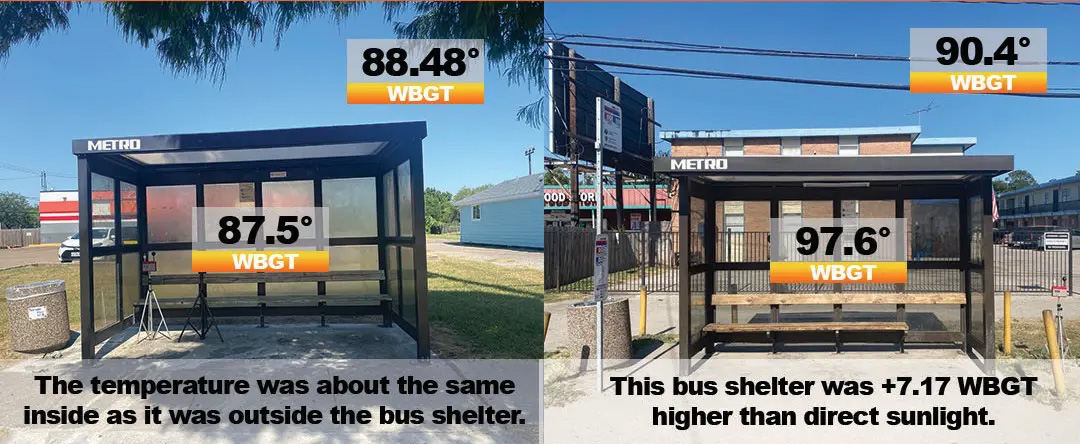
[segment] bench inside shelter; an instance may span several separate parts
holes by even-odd
[[[843,342],[878,342],[884,339],[897,344],[901,353],[910,327],[907,321],[906,310],[907,305],[952,305],[960,307],[962,313],[965,303],[964,293],[955,292],[942,293],[819,293],[715,294],[712,299],[714,305],[727,305],[732,307],[732,323],[709,323],[702,328],[708,353],[716,352],[716,343],[750,342],[769,343],[774,354],[780,344],[788,342],[833,342],[837,353],[841,353]],[[896,316],[894,321],[843,321],[843,308],[844,304],[865,305],[895,305]],[[832,319],[827,321],[793,322],[780,322],[781,307],[794,305],[832,305]],[[769,322],[738,323],[737,306],[763,306],[770,306]],[[965,321],[961,315],[961,325]]]
[[[280,273],[209,273],[187,274],[152,274],[144,278],[144,284],[155,286],[178,285],[197,285],[200,291],[206,292],[210,309],[215,317],[238,317],[259,316],[259,327],[266,327],[266,317],[283,316],[320,316],[320,325],[326,326],[326,316],[380,316],[380,325],[389,328],[392,324],[392,298],[385,294],[327,295],[285,295],[215,296],[207,284],[263,283],[286,282],[345,282],[384,281],[385,273],[381,270],[358,270],[350,271]],[[185,318],[189,313],[197,295],[193,294],[189,297],[157,299],[165,318]],[[143,298],[135,303],[136,315],[141,316],[147,300]]]

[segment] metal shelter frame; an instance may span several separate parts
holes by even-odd
[[[841,218],[841,200],[881,200],[896,201],[896,218],[904,217],[904,201],[914,199],[956,199],[959,203],[959,260],[908,261],[908,270],[958,270],[962,277],[962,289],[967,302],[961,317],[961,342],[966,353],[977,352],[985,362],[994,358],[994,284],[992,200],[992,178],[1013,169],[1013,156],[742,156],[738,157],[660,158],[654,160],[654,171],[674,177],[678,186],[678,251],[690,252],[699,241],[703,257],[696,263],[686,259],[679,262],[679,318],[678,325],[681,369],[684,374],[690,371],[692,357],[706,348],[704,325],[715,322],[716,312],[712,299],[717,290],[717,272],[728,270],[769,270],[769,262],[717,262],[717,203],[724,201],[768,201],[771,218],[780,218],[780,202],[785,200],[832,201],[833,218]],[[925,332],[924,336],[908,335],[913,342],[953,342],[956,338],[951,335]],[[692,221],[692,199],[704,201],[703,221]],[[700,239],[691,239],[696,222],[703,224]],[[883,291],[908,292],[909,288],[891,286]],[[982,329],[974,328],[972,320],[977,320]]]
[[[379,285],[380,294],[395,297],[391,304],[393,321],[416,341],[418,358],[424,359],[430,356],[425,228],[422,142],[428,133],[424,121],[230,132],[85,139],[72,140],[72,148],[78,164],[81,311],[81,350],[83,359],[95,359],[95,347],[134,323],[134,304],[146,293],[147,273],[142,272],[141,263],[151,251],[191,251],[192,242],[152,242],[148,230],[148,188],[180,185],[194,186],[196,208],[205,206],[205,184],[254,184],[252,201],[256,209],[263,206],[263,185],[279,181],[306,181],[312,183],[314,207],[322,207],[324,180],[366,178],[374,179],[377,235],[361,237],[333,237],[324,233],[331,246],[377,246],[379,269],[385,274]],[[115,241],[95,246],[91,230],[103,226],[114,227]],[[358,306],[327,313],[344,315],[377,314],[379,309]],[[310,307],[277,307],[285,314],[310,315]],[[265,295],[266,283],[257,284],[252,296]],[[325,294],[326,282],[316,282],[317,295]],[[404,250],[411,250],[412,262],[407,264]],[[411,210],[411,225],[402,216]],[[115,305],[107,297],[115,290]],[[402,207],[409,196],[412,208]],[[416,307],[405,314],[404,306]]]

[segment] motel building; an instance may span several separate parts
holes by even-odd
[[[1080,173],[1070,177],[1052,180],[1035,186],[1003,193],[997,195],[997,203],[1000,217],[997,223],[1000,228],[1012,228],[1034,226],[1054,226],[1070,229],[1080,229]]]
[[[623,184],[623,192],[624,206],[621,226],[632,231],[645,229],[645,223],[650,222],[650,190],[648,184]],[[570,210],[570,186],[544,185],[544,212],[545,224],[551,226],[567,226],[571,223]],[[579,192],[579,226],[593,227],[596,205],[596,186],[581,185]],[[605,229],[614,229],[619,226],[616,205],[616,186],[608,184],[604,189],[604,202],[603,221]],[[671,199],[666,185],[658,184],[656,188],[656,221],[661,222],[661,228],[671,221]]]
[[[920,126],[891,126],[884,127],[739,130],[686,130],[662,131],[659,136],[671,144],[672,157],[794,156],[962,156],[977,143],[975,137],[956,137],[940,138],[922,137]],[[905,200],[904,207],[911,255],[925,257],[953,257],[957,255],[956,242],[946,241],[958,231],[959,200],[954,199],[929,200]],[[726,233],[731,233],[733,248],[721,247],[732,256],[728,260],[760,260],[768,255],[767,238],[770,228],[770,206],[768,201],[724,201],[717,204],[716,223],[722,245]],[[893,218],[897,217],[895,201],[840,200],[839,216],[848,220],[860,218]],[[783,219],[834,218],[833,201],[781,201],[780,215]],[[678,189],[671,193],[672,209],[678,212]],[[679,221],[673,220],[672,227],[677,232]],[[694,213],[704,213],[703,209],[690,209]]]

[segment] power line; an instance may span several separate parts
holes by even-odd
[[[5,162],[0,162],[0,168],[15,171],[33,174],[37,175],[46,170],[36,170],[29,168]],[[76,176],[63,174],[54,173],[50,171],[46,171],[50,176],[73,179],[77,178]]]
[[[634,38],[589,34],[567,34],[545,41],[584,46],[588,46],[670,52],[707,53],[711,54],[806,58],[848,60],[898,62],[925,61],[935,61],[935,58],[914,58],[902,56],[868,54],[791,50],[692,43],[650,39]],[[566,41],[565,38],[580,38],[635,43],[635,45],[574,41]],[[1044,64],[1059,66],[1080,66],[1080,61],[1048,61]],[[1042,64],[1042,62],[1027,62],[1019,61],[1015,64]],[[663,46],[646,46],[641,43]]]
[[[688,78],[712,80],[739,80],[737,79],[728,79],[710,75],[688,74],[679,73],[661,72],[623,71],[625,70],[592,70],[585,68],[576,68],[575,71],[580,72],[591,72],[626,75],[641,76],[654,76],[665,77]],[[1061,91],[1080,91],[1080,87],[1049,87],[1048,90]],[[562,68],[556,68],[557,71],[568,72],[570,69]]]
[[[591,59],[587,59],[587,62],[597,65],[610,66],[660,72],[692,75],[723,79],[747,80],[810,85],[842,87],[865,89],[892,90],[910,91],[909,85],[901,84],[871,83],[840,81],[746,74],[679,68]],[[1021,93],[1011,93],[1007,95],[1046,98],[1080,98],[1080,94],[1058,93],[1048,93],[1041,94]],[[563,56],[544,56],[551,59],[569,61],[574,59]]]

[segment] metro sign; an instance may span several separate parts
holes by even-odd
[[[727,159],[719,158],[704,158],[698,159],[676,158],[672,158],[670,168],[673,170],[727,170]]]
[[[89,140],[87,143],[87,151],[116,151],[139,150],[141,149],[141,139],[101,139],[99,140]]]

